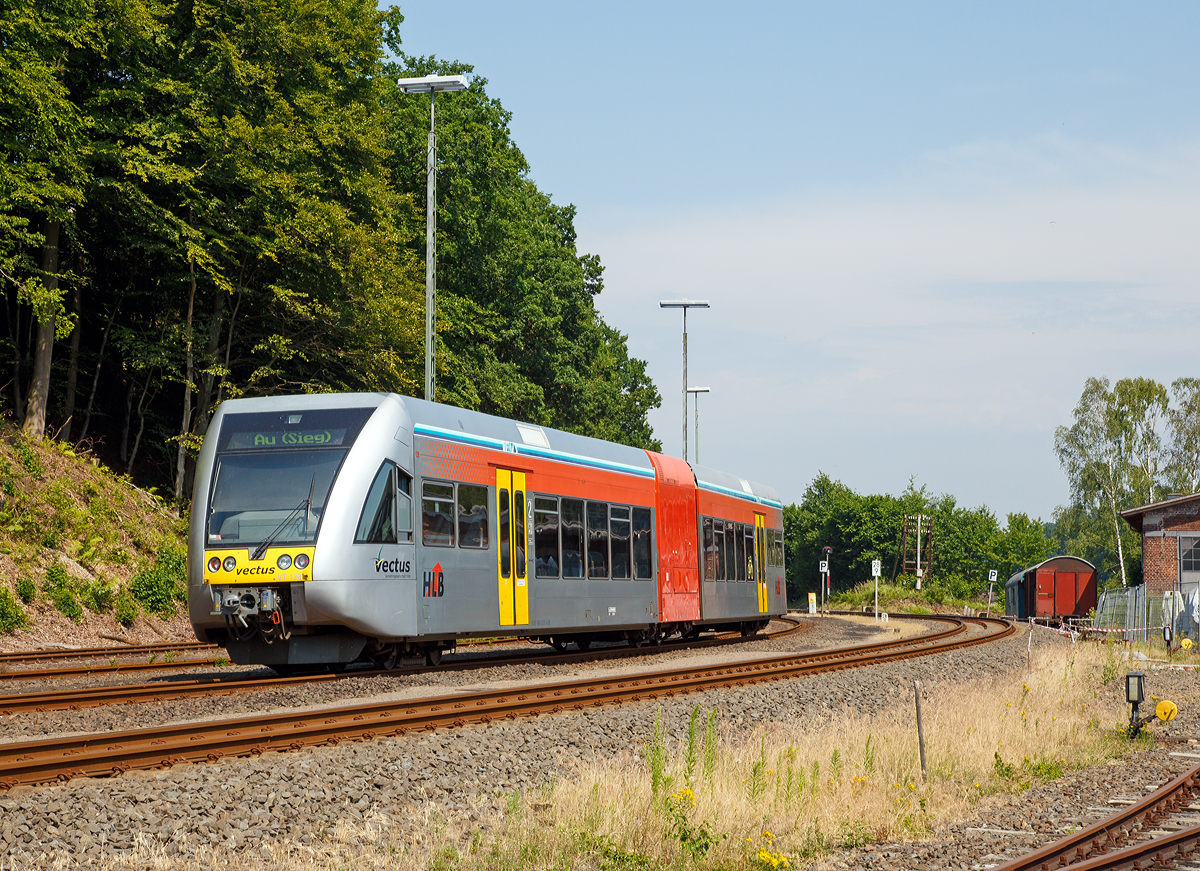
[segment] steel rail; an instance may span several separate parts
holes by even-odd
[[[0,788],[122,773],[128,770],[161,768],[187,762],[200,762],[356,740],[403,735],[411,731],[463,726],[607,705],[781,679],[914,657],[988,642],[1013,634],[1013,624],[1000,619],[932,617],[919,618],[950,623],[948,628],[918,636],[854,647],[769,657],[702,668],[674,668],[614,678],[606,677],[538,684],[527,687],[303,710],[214,722],[188,723],[106,734],[76,736],[0,745]],[[960,640],[970,622],[995,631]]]
[[[601,648],[575,653],[542,652],[516,656],[478,657],[444,662],[438,666],[420,666],[385,669],[370,668],[340,672],[284,677],[260,677],[241,675],[221,675],[191,680],[172,679],[168,681],[98,687],[88,687],[0,696],[0,716],[61,710],[77,710],[109,704],[129,704],[165,701],[187,697],[234,694],[305,684],[338,681],[357,677],[398,676],[530,664],[555,665],[625,658],[656,653],[723,646],[754,641],[775,640],[795,633],[808,626],[792,618],[775,618],[793,624],[791,628],[761,636],[742,637],[736,633],[712,638],[665,644],[655,648]]]
[[[119,646],[107,646],[88,648],[63,648],[0,652],[0,663],[36,662],[135,655],[145,655],[158,652],[176,652],[217,649],[217,645],[205,642],[193,641],[173,643],[167,642],[137,645]]]
[[[141,663],[124,663],[87,666],[74,666],[44,669],[20,669],[9,671],[0,671],[0,681],[31,680],[89,675],[177,670],[200,666],[211,666],[216,664],[218,658],[212,657],[204,658],[188,658]]]
[[[996,868],[992,871],[1038,871],[1068,866],[1079,871],[1112,868],[1128,869],[1138,867],[1137,863],[1160,854],[1164,857],[1187,855],[1200,837],[1200,827],[1185,829],[1166,837],[1129,844],[1136,832],[1147,830],[1169,814],[1186,806],[1194,795],[1200,793],[1200,764],[1144,798],[1113,815]]]

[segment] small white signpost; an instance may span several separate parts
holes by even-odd
[[[826,573],[828,569],[828,562],[823,560],[819,562],[819,571],[822,575]]]
[[[882,565],[881,560],[877,559],[872,561],[872,572],[875,583],[875,604],[874,609],[875,617],[875,621],[879,622],[879,593],[878,588]]]
[[[985,616],[990,617],[990,608],[992,597],[993,587],[997,580],[998,576],[998,570],[993,569],[989,571],[989,587],[987,608]]]

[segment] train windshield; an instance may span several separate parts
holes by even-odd
[[[228,415],[223,422],[218,439],[218,453],[213,474],[208,517],[208,543],[253,546],[268,542],[295,544],[314,541],[333,482],[345,456],[373,409],[341,409]]]

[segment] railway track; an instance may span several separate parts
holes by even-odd
[[[412,731],[452,727],[685,694],[716,688],[764,682],[897,660],[986,643],[1013,634],[1013,625],[1001,619],[936,617],[917,618],[946,624],[945,628],[922,635],[852,647],[774,656],[702,669],[688,668],[665,669],[616,678],[604,677],[539,684],[521,688],[324,708],[96,735],[86,735],[0,745],[0,788],[119,774],[132,769],[150,769],[336,743],[402,735]],[[968,624],[984,629],[981,634],[969,635]]]
[[[22,713],[80,709],[112,704],[131,704],[271,689],[301,684],[332,682],[350,678],[466,670],[528,664],[555,665],[626,658],[657,652],[725,646],[749,641],[777,639],[798,632],[807,625],[791,618],[780,619],[793,625],[789,629],[746,638],[737,633],[729,633],[713,638],[664,644],[655,648],[632,648],[628,647],[594,648],[588,652],[570,653],[541,652],[514,656],[484,657],[447,661],[436,667],[423,666],[385,670],[368,668],[329,673],[283,677],[259,677],[244,674],[99,687],[89,687],[0,696],[0,716],[10,716]],[[30,677],[61,676],[63,670],[41,670]],[[213,660],[191,660],[179,666],[188,667],[209,663]],[[100,669],[82,669],[68,674],[98,674]],[[151,670],[156,666],[141,664],[137,668]]]
[[[41,662],[96,658],[106,658],[136,655],[160,654],[218,649],[216,645],[204,642],[169,642],[139,645],[94,647],[90,648],[62,648],[0,652],[0,664]]]
[[[1200,867],[1200,805],[1193,802],[1200,796],[1200,764],[1152,793],[1115,814],[1019,858],[996,867],[993,871],[1051,871],[1058,868],[1069,868],[1073,871],[1121,871],[1179,866],[1190,868]]]

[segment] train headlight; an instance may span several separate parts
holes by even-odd
[[[218,572],[221,568],[221,561],[219,557],[213,556],[208,562],[208,570],[213,573]]]
[[[236,568],[236,559],[231,556],[225,558],[223,565],[225,571],[229,572],[233,572]]]
[[[277,563],[278,568],[282,570],[286,570],[292,566],[292,558],[288,554],[283,554],[278,558]]]
[[[310,560],[308,556],[302,553],[296,556],[294,562],[295,568],[302,570],[308,568]]]

